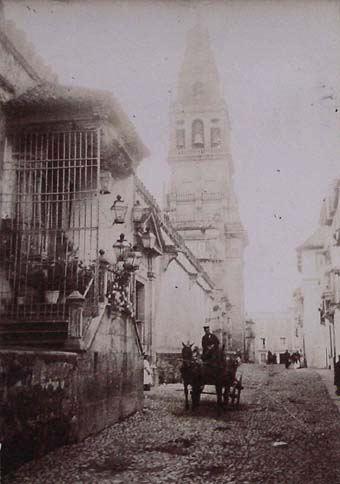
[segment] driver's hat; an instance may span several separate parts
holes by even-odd
[[[210,326],[209,325],[205,325],[204,327],[203,325],[203,329],[210,329]]]

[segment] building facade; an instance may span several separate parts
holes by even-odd
[[[226,104],[223,98],[217,70],[211,49],[207,30],[198,25],[189,34],[185,55],[179,76],[176,99],[172,104],[170,114],[170,146],[168,160],[171,170],[170,188],[167,197],[166,211],[173,225],[214,282],[223,316],[219,320],[219,328],[213,328],[221,332],[223,341],[231,348],[243,350],[244,340],[244,298],[243,275],[243,255],[246,242],[246,235],[241,222],[233,184],[233,165],[230,142],[230,126]]]
[[[79,440],[140,409],[143,404],[143,354],[148,354],[155,369],[155,381],[178,381],[182,341],[200,345],[203,325],[208,323],[226,344],[242,348],[243,327],[241,323],[243,308],[242,256],[245,238],[232,189],[232,171],[227,139],[227,118],[224,104],[217,106],[221,99],[212,100],[206,117],[197,126],[214,120],[204,166],[201,147],[196,146],[178,160],[169,157],[170,163],[174,163],[173,182],[181,180],[178,170],[182,162],[194,180],[194,198],[185,199],[181,185],[169,194],[169,199],[188,203],[194,211],[193,200],[204,220],[204,224],[180,230],[183,205],[171,206],[165,214],[135,174],[138,165],[148,152],[117,100],[108,92],[61,86],[47,68],[41,65],[24,43],[14,26],[0,25],[1,72],[0,83],[0,357],[2,407],[6,416],[1,425],[2,461],[7,470],[26,460],[40,456],[58,446]],[[214,175],[206,187],[202,181],[208,162]],[[191,168],[196,161],[201,167],[197,172]]]
[[[214,284],[197,259],[186,245],[182,238],[174,228],[169,219],[161,210],[154,198],[139,179],[135,176],[135,205],[134,209],[138,215],[134,220],[136,233],[143,233],[148,226],[157,236],[157,252],[154,248],[154,257],[145,261],[147,268],[146,272],[147,278],[143,278],[138,270],[136,274],[137,283],[136,318],[141,329],[141,338],[144,351],[150,356],[154,373],[154,383],[180,382],[181,351],[183,342],[200,346],[203,325],[208,323],[215,327],[215,323],[221,315],[221,311],[216,308],[214,293]]]
[[[301,296],[303,300],[303,309],[302,313],[304,338],[306,357],[308,366],[320,368],[331,368],[337,355],[340,351],[340,235],[340,215],[339,196],[340,182],[338,178],[331,185],[329,191],[322,204],[319,225],[313,234],[297,249],[298,259],[298,268],[302,276],[301,287]]]
[[[138,164],[148,153],[121,107],[109,93],[61,86],[34,54],[21,33],[0,17],[0,246],[0,370],[2,375],[0,388],[2,415],[0,431],[2,446],[2,469],[10,470],[26,460],[38,457],[58,446],[79,440],[140,409],[143,404],[143,351],[134,315],[135,275],[137,265],[128,264],[134,244],[140,244],[141,259],[148,258],[132,222],[133,195],[135,191],[133,172]],[[117,256],[116,249],[126,255],[124,262]],[[147,277],[142,263],[139,272],[141,278]],[[120,208],[126,212],[124,217],[116,213]]]
[[[251,324],[252,330],[252,335],[254,339],[253,347],[250,348],[255,356],[255,363],[266,364],[269,350],[276,357],[276,363],[284,363],[283,355],[287,350],[291,353],[298,351],[303,355],[303,348],[299,346],[295,336],[295,324],[292,310],[284,312],[265,312],[250,314],[246,321]]]

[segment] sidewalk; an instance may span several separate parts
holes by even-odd
[[[335,394],[336,387],[334,385],[334,375],[333,370],[323,369],[314,369],[314,371],[318,373],[320,376],[322,381],[326,387],[332,400],[337,407],[340,413],[340,397]]]

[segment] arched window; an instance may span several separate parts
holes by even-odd
[[[176,145],[177,149],[185,148],[185,130],[182,128],[178,129],[176,129]]]
[[[192,147],[196,148],[200,148],[204,147],[204,125],[202,120],[197,119],[193,121],[192,126]]]
[[[212,127],[211,130],[211,146],[213,147],[217,147],[221,145],[221,131],[220,127]]]

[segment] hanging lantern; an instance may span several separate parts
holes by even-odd
[[[133,210],[133,221],[139,223],[137,222],[141,222],[143,216],[144,210],[144,209],[141,205],[139,200],[137,200],[134,205]]]
[[[117,195],[116,199],[110,209],[114,211],[114,220],[113,224],[121,224],[125,222],[125,218],[127,211],[128,207],[129,206],[125,205],[124,201],[120,195]]]
[[[125,234],[120,234],[120,236],[118,240],[112,246],[115,252],[116,257],[117,261],[124,259],[125,254],[131,249],[131,245],[129,243],[125,238]]]
[[[142,242],[144,249],[149,250],[150,250],[154,249],[156,240],[156,236],[151,231],[150,233],[150,229],[147,229],[141,236]]]

